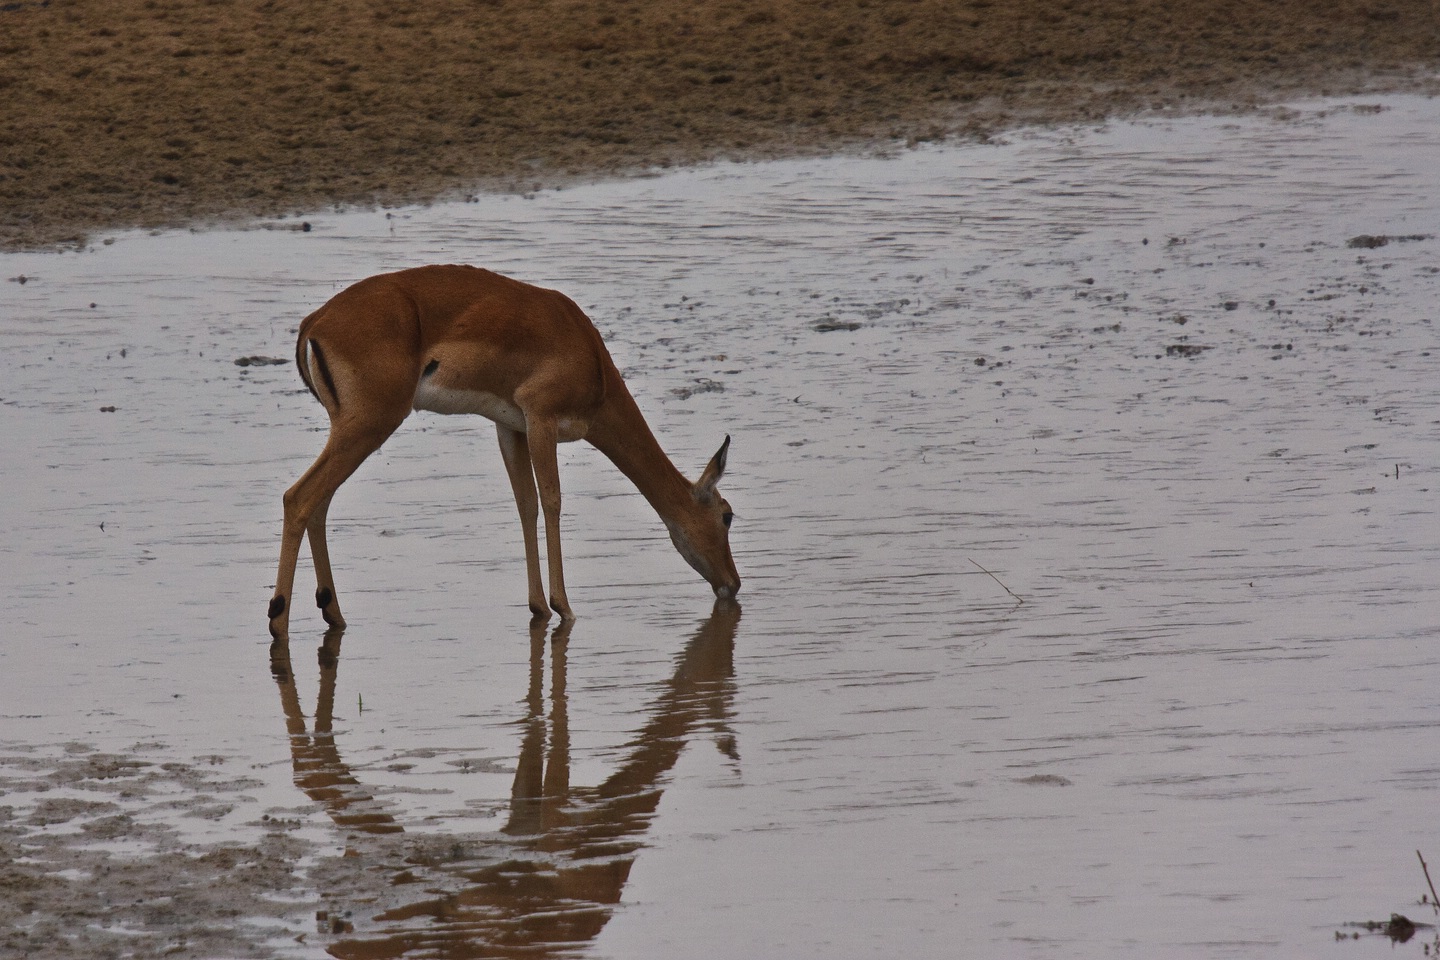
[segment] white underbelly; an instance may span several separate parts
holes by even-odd
[[[523,433],[527,432],[526,417],[520,408],[513,403],[491,393],[450,388],[434,385],[423,379],[417,388],[413,404],[414,409],[444,414],[473,414],[482,416],[510,429]],[[556,423],[559,442],[571,442],[584,438],[588,427],[587,422],[563,417]]]
[[[417,389],[413,405],[416,410],[423,410],[444,414],[475,414],[483,416],[513,430],[524,432],[527,426],[523,412],[514,404],[488,392],[463,390],[436,386],[422,379]]]

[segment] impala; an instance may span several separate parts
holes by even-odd
[[[733,512],[716,488],[727,464],[728,435],[697,481],[687,481],[666,456],[637,407],[595,327],[575,303],[563,295],[470,266],[423,266],[368,278],[348,287],[303,321],[298,331],[296,359],[302,381],[330,415],[330,434],[318,458],[286,493],[279,567],[268,613],[273,637],[287,637],[294,577],[301,540],[307,533],[318,585],[315,599],[327,624],[343,627],[326,544],[326,514],[336,489],[417,409],[446,414],[477,413],[493,421],[522,524],[530,611],[543,621],[553,608],[565,622],[575,619],[564,585],[559,524],[562,503],[556,444],[584,439],[606,455],[647,499],[663,521],[678,552],[726,600],[741,587],[728,542]],[[550,594],[548,604],[541,576],[537,530],[537,510],[544,512]]]

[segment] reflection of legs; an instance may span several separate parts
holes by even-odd
[[[524,733],[513,779],[510,814],[503,832],[519,835],[529,835],[541,832],[540,799],[543,795],[545,735],[546,731],[543,710],[544,663],[546,630],[543,621],[538,618],[533,621],[530,629],[531,647],[529,685],[526,700],[528,709],[523,725]]]
[[[511,834],[535,835],[555,827],[563,818],[559,812],[569,803],[570,771],[565,652],[573,621],[561,621],[551,633],[551,706],[547,723],[544,708],[544,689],[546,634],[543,622],[533,621],[531,627],[531,652],[529,685],[526,701],[528,708],[512,791],[510,815],[504,831]]]
[[[311,799],[322,806],[335,823],[344,830],[378,834],[403,833],[403,827],[359,781],[342,758],[332,729],[342,630],[333,626],[325,635],[323,645],[318,649],[319,684],[313,716],[313,728],[307,729],[307,719],[300,705],[287,640],[275,640],[271,646],[271,668],[277,683],[290,744],[294,782]]]
[[[274,593],[269,607],[270,633],[277,638],[288,636],[290,599],[301,540],[308,529],[319,583],[317,598],[329,621],[338,626],[343,625],[335,599],[324,529],[328,506],[335,491],[373,451],[380,447],[402,420],[403,416],[392,423],[368,424],[332,420],[331,433],[321,454],[307,471],[284,495],[284,520],[280,558]]]
[[[551,806],[556,807],[566,802],[570,791],[570,766],[568,716],[568,697],[566,689],[568,640],[574,622],[563,620],[555,628],[551,635],[552,671],[551,676],[550,742],[543,783],[545,796],[551,800]]]
[[[521,521],[526,563],[529,608],[534,616],[543,620],[550,616],[540,572],[537,529],[538,498],[528,442],[525,434],[497,424],[497,435]]]

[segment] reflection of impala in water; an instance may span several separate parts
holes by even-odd
[[[320,650],[320,688],[312,730],[307,732],[285,643],[272,646],[272,659],[291,742],[295,783],[355,840],[346,854],[359,852],[364,874],[393,895],[394,886],[441,878],[463,884],[457,891],[385,910],[373,919],[382,927],[373,938],[333,942],[328,951],[340,958],[386,958],[415,953],[451,957],[555,956],[570,953],[599,934],[614,910],[663,791],[663,780],[694,733],[718,733],[722,749],[734,756],[728,725],[733,695],[733,645],[741,609],[722,600],[680,655],[673,675],[662,684],[620,768],[596,788],[570,786],[565,683],[568,623],[561,623],[552,636],[551,701],[548,719],[544,707],[545,630],[534,625],[527,716],[506,823],[499,833],[479,835],[474,858],[437,858],[401,849],[411,841],[399,819],[368,794],[342,758],[331,727],[341,635],[333,630]],[[379,872],[364,860],[368,851],[393,869]],[[468,854],[468,843],[451,845]]]

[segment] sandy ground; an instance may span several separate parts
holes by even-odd
[[[766,157],[828,151],[884,140],[977,136],[1021,122],[1073,120],[1166,108],[1236,108],[1302,91],[1330,93],[1423,86],[1440,61],[1440,7],[1429,0],[1272,0],[734,0],[706,5],[657,0],[334,0],[325,4],[288,0],[18,0],[0,10],[0,246],[10,249],[81,243],[88,231],[320,210],[335,205],[411,203],[477,189],[528,189],[643,168],[729,157]]]

